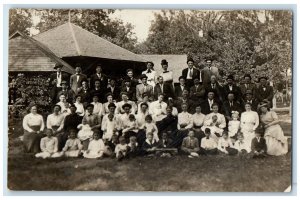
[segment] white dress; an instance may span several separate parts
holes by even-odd
[[[67,140],[65,145],[63,149],[64,155],[64,156],[69,157],[78,157],[79,154],[82,149],[83,146],[82,145],[79,139],[78,138],[72,139],[71,138]]]
[[[217,133],[221,136],[222,136],[224,128],[226,127],[226,121],[224,115],[219,113],[211,113],[207,115],[206,116],[204,120],[204,124],[201,129],[204,133],[206,128],[209,128],[211,132],[211,138],[213,138],[218,144],[219,137],[215,134]],[[214,124],[212,118],[214,115],[218,116],[217,117],[217,122],[215,123]],[[217,125],[219,126],[216,126]]]
[[[84,124],[86,125],[80,124],[76,127],[81,130],[78,133],[78,137],[81,141],[85,141],[84,140],[92,138],[93,134],[93,130],[92,132],[90,125],[89,127],[89,124]]]
[[[62,154],[58,152],[58,141],[56,137],[52,137],[48,138],[49,137],[45,137],[43,138],[42,138],[40,143],[40,147],[42,151],[42,152],[36,154],[35,157],[40,158],[50,158],[60,157],[61,155]]]
[[[240,123],[241,131],[244,136],[244,141],[247,148],[248,149],[250,148],[251,150],[251,144],[252,140],[255,136],[255,131],[259,124],[259,117],[256,111],[246,111],[241,114],[241,121],[240,119],[241,125]]]
[[[230,122],[229,120],[228,127],[228,133],[229,137],[232,137],[236,135],[239,129],[240,125],[240,121],[236,120],[231,120]]]
[[[90,141],[88,148],[88,150],[84,152],[83,156],[86,158],[99,158],[103,156],[105,150],[105,146],[103,140],[101,139],[97,139],[99,140],[94,140]]]
[[[151,131],[153,134],[153,139],[157,142],[159,141],[158,132],[157,125],[156,127],[155,123],[145,123],[146,133],[146,138],[147,136]]]
[[[151,71],[150,73],[146,73],[149,71],[147,70],[143,71],[142,74],[145,74],[147,77],[147,83],[153,87],[153,88],[155,87],[157,74],[156,71],[152,70]]]

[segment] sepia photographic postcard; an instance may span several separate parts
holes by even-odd
[[[293,10],[233,10],[127,9],[61,9],[11,8],[9,12],[8,65],[8,115],[7,188],[11,191],[96,191],[171,192],[290,192],[292,183],[292,100]]]

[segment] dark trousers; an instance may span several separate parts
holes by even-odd
[[[140,129],[137,134],[136,136],[137,138],[138,147],[141,148],[146,139],[146,134],[145,130],[141,129]]]
[[[203,148],[200,147],[200,149],[199,153],[202,155],[214,155],[218,154],[218,149],[217,148],[211,149],[207,149],[207,150]]]
[[[171,138],[173,142],[172,142],[171,146],[176,147],[174,148],[178,148],[181,147],[183,139],[186,137],[187,137],[188,133],[188,130],[177,130],[179,131],[174,131],[172,134]]]

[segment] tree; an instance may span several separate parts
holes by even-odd
[[[10,9],[9,14],[9,35],[10,35],[17,31],[20,31],[28,35],[29,35],[29,29],[33,26],[31,13],[29,9]]]

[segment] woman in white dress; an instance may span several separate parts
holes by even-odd
[[[277,156],[286,154],[288,151],[288,144],[287,139],[284,135],[283,131],[280,125],[279,124],[278,116],[277,115],[274,111],[270,111],[268,106],[270,105],[267,103],[263,103],[265,104],[259,105],[259,110],[261,113],[260,118],[262,123],[265,130],[264,132],[264,136],[266,140],[267,150],[267,154]]]
[[[245,149],[249,152],[251,148],[251,144],[252,140],[255,136],[255,131],[256,129],[259,125],[259,117],[257,112],[251,110],[251,105],[250,103],[246,103],[245,106],[245,112],[242,113],[240,122],[241,132],[243,132],[245,145],[247,149]]]
[[[143,71],[142,74],[145,74],[147,77],[147,83],[153,87],[154,88],[156,83],[157,75],[156,71],[154,69],[154,63],[150,61],[148,61],[147,64],[147,70]]]

